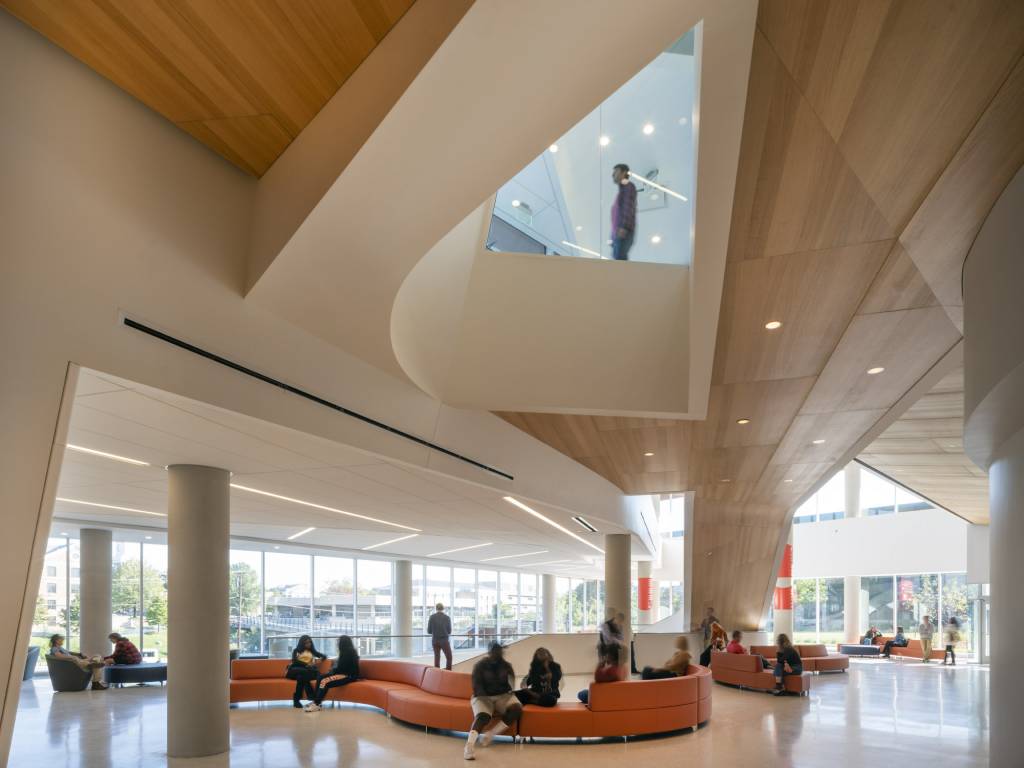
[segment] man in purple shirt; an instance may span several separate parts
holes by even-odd
[[[625,164],[616,164],[613,169],[612,179],[617,186],[618,192],[611,209],[611,217],[612,229],[611,234],[613,259],[618,260],[628,260],[628,254],[633,244],[636,226],[637,196],[637,189],[629,179],[629,167]]]

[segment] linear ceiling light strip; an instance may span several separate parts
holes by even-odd
[[[231,482],[230,487],[236,489],[313,508],[360,519],[380,524],[420,533],[421,529],[343,510],[323,505],[254,488],[237,484]]]
[[[414,435],[394,427],[261,373],[133,320],[128,317],[123,317],[123,324],[128,327],[246,375],[264,382],[385,431],[509,480],[515,479],[512,475]]]
[[[525,504],[510,496],[504,496],[504,500],[552,526],[580,542],[604,555],[605,551],[537,511],[533,509]]]

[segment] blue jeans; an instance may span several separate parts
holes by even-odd
[[[628,260],[628,254],[634,242],[634,232],[629,232],[625,238],[614,237],[612,245],[613,259],[618,260]]]
[[[776,662],[774,669],[774,676],[777,682],[781,683],[784,676],[798,676],[802,675],[802,666],[798,666],[790,665],[793,672],[785,672],[783,662]]]

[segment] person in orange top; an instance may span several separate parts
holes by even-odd
[[[683,636],[678,636],[675,642],[676,651],[670,659],[661,668],[645,667],[642,672],[642,679],[647,680],[662,679],[686,675],[691,661],[691,656],[689,652],[687,638]]]

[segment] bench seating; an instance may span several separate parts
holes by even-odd
[[[162,684],[167,681],[167,664],[162,662],[154,662],[129,665],[115,664],[104,667],[104,677],[106,682],[111,685],[140,684],[152,682],[158,682]]]
[[[890,651],[891,656],[908,657],[919,659],[923,659],[923,647],[919,639],[909,639],[907,646],[903,647],[893,646]],[[944,646],[936,638],[933,642],[933,649],[930,654],[929,658],[933,660],[941,660],[945,657]],[[880,649],[879,654],[884,646],[885,642],[892,640],[892,637],[879,637],[875,639]]]
[[[711,712],[711,678],[709,669],[691,664],[687,677],[659,680],[590,684],[590,706],[573,701],[562,702],[552,709],[527,705],[516,732],[520,736],[553,737],[588,737],[625,736],[672,731],[696,726],[709,720]],[[468,730],[473,718],[470,702],[472,691],[470,675],[399,661],[367,659],[360,661],[361,680],[328,691],[327,699],[367,704],[383,709],[396,719],[433,728],[461,731]],[[230,702],[291,699],[296,684],[284,676],[289,661],[282,659],[258,660],[237,659],[231,664]],[[326,673],[331,663],[322,662],[321,671]]]
[[[823,644],[802,644],[793,646],[801,658],[804,671],[813,673],[828,672],[843,672],[849,668],[849,655],[839,653],[829,654],[827,647]],[[751,646],[751,653],[759,654],[768,659],[770,663],[774,663],[777,649],[775,646]]]
[[[753,649],[751,654],[733,654],[718,651],[712,652],[711,675],[716,682],[757,690],[772,690],[776,686],[772,669],[764,669],[760,655]],[[810,692],[811,673],[805,670],[800,676],[788,675],[783,678],[784,690],[802,695]]]

